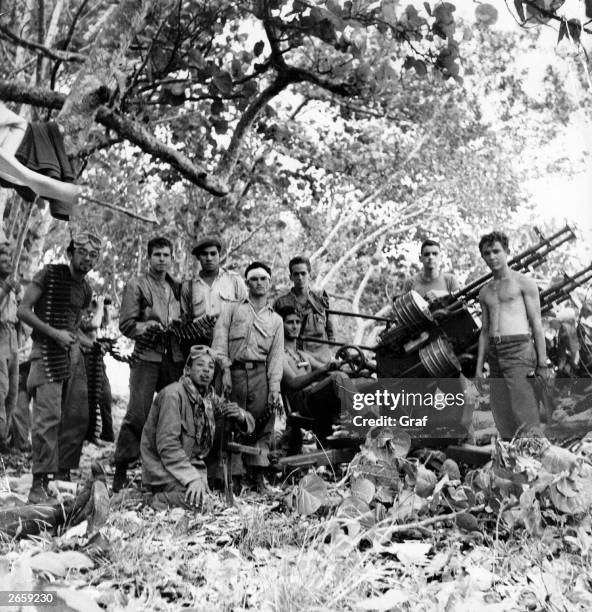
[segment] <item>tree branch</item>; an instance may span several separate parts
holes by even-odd
[[[4,26],[0,26],[0,33],[16,44],[31,51],[36,52],[50,59],[64,62],[65,61],[70,61],[82,63],[86,60],[86,56],[82,54],[74,52],[69,52],[51,49],[39,43],[21,38]]]
[[[217,173],[221,180],[226,183],[239,157],[242,142],[246,133],[253,123],[260,110],[272,99],[290,84],[291,81],[287,78],[278,76],[267,88],[260,92],[245,110],[237,124],[228,147],[219,163]]]
[[[217,196],[228,194],[228,188],[225,183],[193,163],[190,159],[177,150],[164,144],[141,126],[120,116],[110,109],[102,106],[98,110],[95,118],[96,122],[114,131],[121,137],[136,145],[143,151],[169,164],[182,176],[192,183]],[[0,80],[0,100],[9,101],[54,109],[61,109],[66,99],[65,95],[49,90]]]
[[[109,202],[103,201],[96,198],[85,193],[81,193],[80,197],[100,206],[122,213],[132,218],[138,219],[145,222],[158,225],[159,221],[155,217],[151,218],[144,216]]]

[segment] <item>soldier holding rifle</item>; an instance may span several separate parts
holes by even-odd
[[[172,262],[172,243],[165,237],[155,237],[148,242],[147,250],[149,265],[149,272],[129,281],[124,290],[120,312],[119,328],[124,335],[136,341],[130,369],[130,399],[118,436],[114,459],[115,469],[113,491],[117,492],[127,484],[127,469],[129,464],[139,458],[141,435],[155,392],[178,380],[183,370],[183,355],[177,339],[171,334],[156,334],[174,321],[181,319],[180,284],[169,275]]]
[[[548,376],[546,348],[540,310],[539,292],[534,280],[508,267],[509,240],[505,234],[495,231],[482,237],[479,243],[480,253],[493,274],[493,279],[482,288],[479,297],[482,310],[482,328],[479,340],[477,363],[477,380],[480,385],[484,361],[488,362],[490,368],[491,388],[491,407],[497,429],[503,439],[510,439],[516,435],[525,436],[540,435],[540,424],[538,406],[534,390],[527,380],[528,375],[534,370],[536,375],[546,380]]]

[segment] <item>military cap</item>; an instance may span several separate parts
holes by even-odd
[[[192,254],[197,257],[201,250],[205,248],[210,246],[214,246],[218,248],[219,252],[223,251],[222,250],[222,241],[218,236],[214,235],[207,235],[198,240],[192,250]]]

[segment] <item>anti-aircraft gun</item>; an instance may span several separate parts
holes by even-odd
[[[481,276],[453,294],[437,300],[429,304],[413,290],[396,299],[393,305],[392,324],[381,334],[379,344],[375,347],[378,377],[428,377],[443,378],[456,376],[461,369],[459,358],[475,349],[480,329],[480,319],[476,304],[480,290],[492,277],[492,273]],[[527,272],[541,265],[549,254],[567,242],[576,238],[573,228],[566,226],[546,239],[537,228],[539,242],[515,256],[507,263],[511,269],[521,272]],[[571,278],[553,291],[547,290],[543,297],[550,303],[572,290],[580,276]]]
[[[336,355],[346,358],[356,372],[363,372],[367,366],[363,350],[374,352],[377,379],[367,378],[357,381],[358,392],[365,393],[386,389],[396,394],[406,386],[415,390],[451,386],[462,370],[469,377],[473,377],[477,346],[481,325],[477,300],[481,289],[494,276],[490,273],[481,276],[453,294],[429,303],[415,291],[410,291],[394,300],[390,318],[329,309],[329,314],[374,320],[387,325],[375,346],[342,346]],[[572,227],[566,226],[547,238],[535,227],[539,242],[510,259],[508,263],[511,269],[521,272],[529,272],[543,264],[549,254],[576,237]],[[433,440],[445,440],[456,437],[463,415],[462,407],[438,411],[430,421],[433,427],[430,432],[417,432],[424,439],[425,434]],[[543,311],[568,298],[571,291],[592,278],[591,266],[541,292],[541,306]],[[316,341],[313,337],[304,340]]]

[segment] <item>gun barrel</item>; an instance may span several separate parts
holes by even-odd
[[[515,270],[524,270],[533,265],[540,265],[546,256],[551,252],[563,244],[576,238],[573,228],[567,225],[548,238],[542,240],[534,246],[527,249],[517,255],[508,262],[509,267]],[[488,273],[478,278],[456,292],[452,297],[455,299],[471,300],[477,297],[479,291],[484,284],[492,278],[492,273]],[[558,239],[561,239],[558,242],[552,243]]]
[[[566,274],[565,278],[541,292],[541,299],[546,299],[547,297],[560,292],[570,292],[583,284],[592,278],[592,263],[589,266],[570,276]]]

